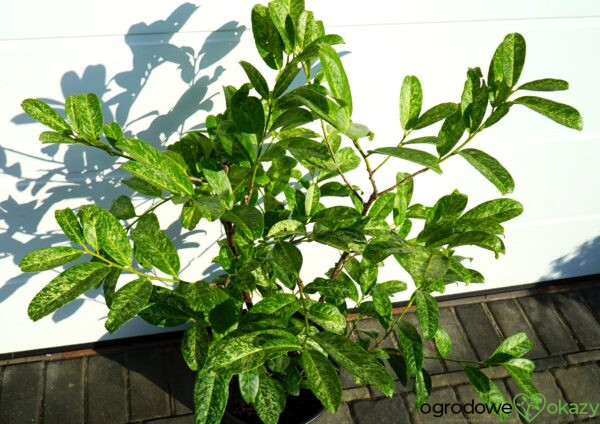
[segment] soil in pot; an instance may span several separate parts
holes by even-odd
[[[279,423],[292,424],[306,424],[311,422],[319,416],[324,410],[323,406],[310,390],[301,389],[299,396],[288,396],[286,400],[286,406],[279,419]],[[223,422],[227,424],[262,424],[262,423],[252,406],[244,402],[240,393],[237,378],[233,378],[231,383],[228,403],[225,416]]]

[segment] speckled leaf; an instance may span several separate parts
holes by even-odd
[[[296,312],[302,305],[294,294],[286,293],[275,293],[264,298],[252,307],[249,312],[251,314],[261,314],[274,316],[277,315],[281,315],[285,318],[288,318]]]
[[[406,364],[407,365],[408,375],[417,375],[423,364],[423,345],[420,337],[415,327],[407,321],[401,320],[397,326],[397,333],[400,346],[403,353]]]
[[[67,131],[71,129],[68,124],[60,114],[59,114],[47,104],[39,100],[29,98],[31,99],[25,99],[21,104],[22,109],[33,119],[59,132]]]
[[[267,99],[269,98],[269,89],[268,85],[266,81],[259,71],[251,64],[245,61],[240,61],[240,64],[244,70],[250,81],[255,90],[260,94],[262,98]]]
[[[115,261],[119,264],[125,266],[130,265],[132,260],[132,249],[126,232],[115,216],[100,207],[93,205],[85,205],[79,209],[78,214],[83,227],[83,233],[87,242],[98,251],[103,250]]]
[[[208,362],[201,370],[197,372],[194,388],[194,420],[195,424],[219,424],[224,414],[229,394],[229,384],[231,379],[231,375],[217,375],[213,370],[211,365]]]
[[[234,223],[238,229],[247,237],[253,240],[255,240],[262,237],[264,226],[264,218],[262,213],[254,207],[249,205],[237,205],[231,210],[226,212],[223,216],[224,220]]]
[[[307,314],[308,318],[326,330],[335,333],[344,334],[346,327],[346,321],[344,316],[337,307],[331,304],[322,302],[304,301],[308,303]],[[302,309],[300,311],[304,316],[304,310]]]
[[[420,113],[422,104],[422,96],[423,96],[421,84],[417,77],[409,75],[404,78],[400,94],[400,120],[401,126],[405,131],[413,128],[416,123]]]
[[[22,272],[34,272],[52,269],[75,260],[83,255],[83,251],[72,247],[62,246],[64,247],[52,247],[39,249],[28,253],[20,260],[19,265]]]
[[[435,156],[427,152],[415,149],[403,147],[382,147],[374,150],[371,152],[396,157],[402,159],[422,165],[440,174],[442,173],[438,160]]]
[[[134,241],[136,259],[145,267],[153,266],[164,272],[174,276],[178,274],[180,267],[180,261],[177,251],[172,242],[169,238],[160,228],[158,220],[155,214],[149,214],[142,217],[138,222],[135,229],[130,233]]]
[[[395,385],[393,380],[384,367],[372,356],[355,342],[350,340],[345,336],[327,332],[322,332],[311,336],[338,364],[363,381],[374,386],[387,396],[391,397],[395,390]]]
[[[201,324],[194,324],[184,332],[181,343],[181,352],[184,360],[188,366],[192,371],[196,371],[202,368],[207,358],[210,340],[207,330]]]
[[[54,279],[39,292],[35,296],[30,303],[28,309],[28,314],[31,319],[35,321],[40,319],[73,300],[85,292],[95,287],[109,272],[110,268],[98,262],[91,262],[76,265],[66,270]]]
[[[499,222],[507,221],[519,215],[523,212],[523,205],[519,202],[515,200],[506,198],[499,198],[482,203],[467,211],[460,219],[473,219],[478,220],[489,219]]]
[[[264,424],[277,424],[279,420],[279,417],[285,406],[286,396],[285,398],[285,393],[279,382],[261,373],[259,379],[259,389],[255,401],[253,405],[259,417]]]
[[[82,228],[81,227],[74,212],[71,209],[68,208],[64,209],[55,211],[55,218],[58,223],[65,234],[70,240],[78,244],[83,245],[85,244],[85,241]]]
[[[295,220],[284,220],[276,223],[271,227],[267,235],[267,238],[276,238],[283,237],[296,234],[306,234],[306,229],[303,223],[299,221]]]
[[[466,160],[485,177],[504,195],[513,192],[515,185],[514,180],[507,170],[493,157],[477,149],[468,148],[460,151],[459,154]]]
[[[341,403],[342,395],[342,391],[340,379],[335,368],[325,356],[318,352],[313,350],[307,349],[301,353],[301,363],[303,368],[309,385],[312,391],[321,402],[330,412],[335,413]]]
[[[215,351],[220,353],[215,359],[214,367],[217,372],[222,373],[226,372],[235,373],[240,373],[253,369],[262,364],[268,359],[279,354],[300,349],[299,341],[293,334],[287,331],[278,329],[267,329],[241,334],[233,334],[225,337],[215,344]]]
[[[540,91],[558,91],[567,90],[569,87],[569,83],[564,80],[548,78],[544,78],[546,79],[535,80],[521,85],[517,90]]]
[[[509,419],[510,414],[502,412],[501,405],[508,403],[504,395],[497,385],[482,372],[477,369],[467,365],[464,370],[473,388],[480,398],[489,408],[493,408],[492,410],[497,411],[496,415],[503,419]]]
[[[106,329],[111,333],[115,332],[124,324],[135,317],[147,304],[152,293],[152,284],[147,279],[141,278],[128,283],[116,291],[112,299],[110,309],[107,320],[105,324]]]
[[[337,52],[330,46],[326,44],[322,44],[319,52],[319,56],[324,74],[333,96],[342,99],[345,103],[345,107],[348,111],[349,117],[352,113],[352,97],[349,82],[344,68]]]
[[[414,293],[418,320],[424,336],[427,339],[432,339],[435,335],[439,326],[439,308],[436,300],[429,293],[419,290]]]
[[[574,108],[568,105],[560,103],[547,99],[534,96],[524,96],[513,101],[513,103],[525,106],[537,112],[566,127],[578,130],[583,130],[583,119],[579,112]]]
[[[240,391],[242,397],[246,403],[253,403],[255,400],[258,393],[259,387],[260,374],[257,369],[238,374],[238,379]]]
[[[110,211],[116,218],[121,219],[129,219],[135,217],[136,215],[135,209],[129,197],[124,195],[121,195],[114,200],[112,205]]]

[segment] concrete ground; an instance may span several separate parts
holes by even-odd
[[[0,360],[0,423],[91,424],[149,423],[179,424],[193,423],[192,408],[193,375],[182,361],[179,351],[179,334],[125,342],[116,345],[43,355],[7,356]],[[600,286],[593,280],[527,289],[441,302],[441,323],[451,337],[454,347],[448,358],[473,359],[478,360],[487,357],[506,336],[523,331],[527,333],[535,346],[527,356],[536,362],[535,382],[548,403],[600,404]],[[465,422],[499,422],[498,418],[487,415],[454,414],[450,412],[438,418],[415,410],[412,389],[398,383],[396,396],[386,399],[375,389],[356,386],[350,377],[343,373],[344,403],[335,415],[326,413],[317,419],[316,424],[359,424]],[[455,362],[428,359],[425,364],[432,377],[433,390],[429,403],[467,403],[477,398],[468,383],[467,377]],[[600,417],[570,413],[550,414],[545,410],[532,421],[539,424],[576,422],[600,423]],[[501,368],[485,369],[486,374],[496,382],[509,400],[520,392]],[[381,329],[375,320],[362,320],[359,325],[364,328]],[[528,424],[526,420],[513,413],[509,422]],[[394,333],[385,343],[389,346],[398,346]],[[437,356],[433,345],[427,344],[426,349],[430,356]],[[409,320],[417,319],[412,311],[406,314]]]

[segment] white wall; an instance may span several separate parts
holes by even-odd
[[[54,276],[54,272],[22,275],[15,263],[29,250],[65,241],[52,217],[55,209],[95,201],[108,208],[113,198],[129,189],[114,185],[123,174],[113,171],[116,162],[100,153],[76,147],[41,146],[36,140],[42,126],[29,123],[20,113],[19,102],[28,96],[50,99],[59,107],[67,94],[94,91],[103,98],[107,115],[111,114],[135,134],[157,144],[183,129],[197,125],[211,108],[222,108],[221,85],[241,83],[243,74],[237,62],[242,58],[260,66],[249,28],[250,0],[204,1],[195,4],[149,0],[75,2],[75,0],[0,2],[0,99],[0,188],[0,335],[0,353],[71,344],[150,333],[157,330],[138,320],[131,322],[114,335],[108,336],[103,326],[107,309],[99,292],[88,293],[68,307],[34,324],[25,315],[30,298]],[[507,255],[496,261],[491,254],[477,254],[473,266],[485,273],[488,284],[449,288],[451,293],[500,287],[600,272],[600,237],[600,181],[596,175],[600,150],[600,124],[595,103],[600,96],[598,45],[600,38],[600,3],[593,1],[566,2],[558,0],[483,2],[474,0],[446,1],[306,1],[332,32],[340,33],[346,40],[344,60],[352,85],[355,102],[354,120],[368,124],[378,136],[372,146],[390,146],[398,140],[398,93],[404,74],[417,74],[423,83],[425,108],[441,102],[459,100],[467,66],[481,66],[485,73],[493,51],[506,33],[519,31],[528,39],[528,55],[521,81],[550,77],[567,79],[572,87],[568,92],[551,94],[554,99],[576,106],[583,114],[586,129],[580,133],[564,129],[526,109],[515,107],[504,121],[484,133],[475,143],[498,158],[512,173],[518,186],[513,196],[524,203],[526,212],[506,228]],[[447,162],[443,176],[425,174],[417,182],[416,201],[427,202],[456,188],[469,195],[472,204],[498,196],[493,187],[458,158]],[[197,280],[215,270],[205,271],[216,252],[213,244],[219,234],[219,226],[203,226],[201,230],[186,234],[176,222],[178,208],[161,211],[161,225],[182,244],[183,277]],[[305,281],[329,268],[338,255],[330,248],[305,251]],[[196,82],[192,89],[186,76],[191,70],[182,46],[191,46],[199,57]],[[399,160],[380,176],[382,187],[392,180],[396,171],[412,168]],[[403,277],[398,266],[392,260],[382,273],[389,277]],[[349,178],[358,182],[362,173],[354,172]]]

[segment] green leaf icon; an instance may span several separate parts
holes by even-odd
[[[537,393],[530,396],[523,393],[518,393],[513,399],[513,404],[516,410],[523,418],[529,422],[532,422],[544,409],[546,405],[546,401],[545,396],[540,393]]]

